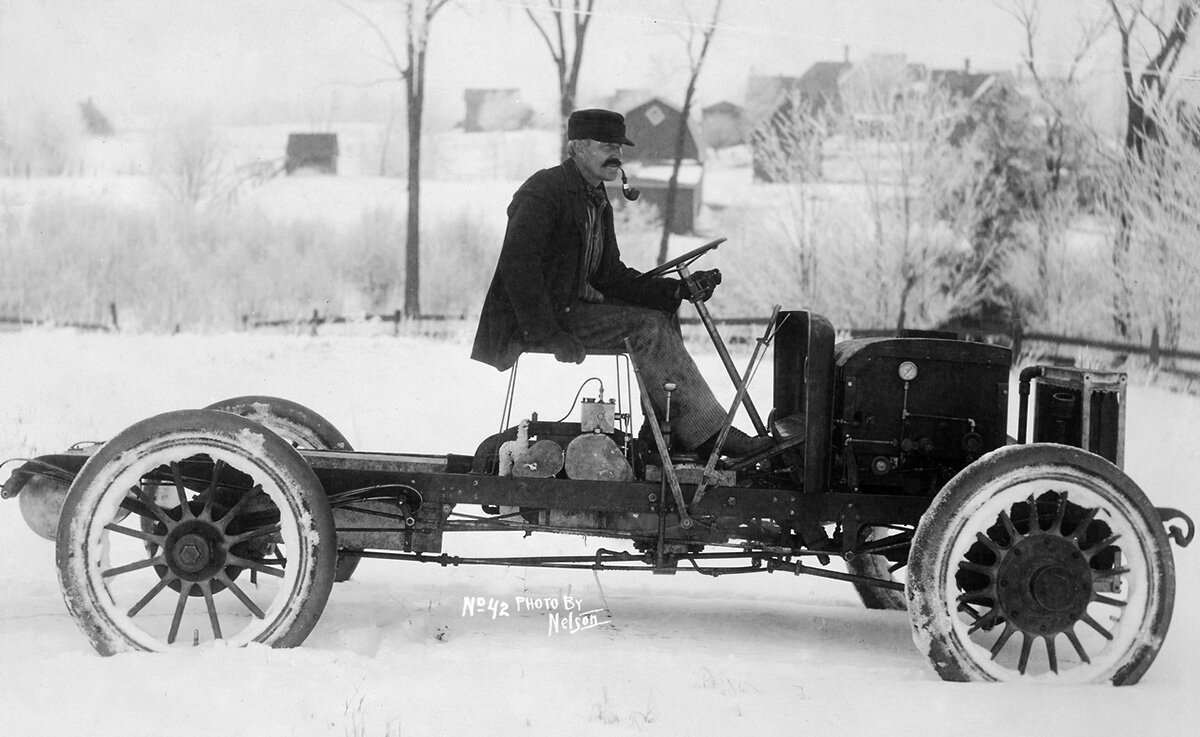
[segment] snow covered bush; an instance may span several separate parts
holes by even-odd
[[[1127,288],[1133,322],[1129,327],[1132,334],[1145,338],[1158,329],[1164,349],[1178,348],[1186,337],[1193,344],[1200,336],[1195,324],[1200,312],[1200,254],[1195,247],[1200,240],[1200,189],[1196,184],[1196,173],[1200,168],[1200,120],[1179,108],[1163,105],[1151,111],[1156,122],[1155,136],[1144,141],[1140,157],[1131,152],[1108,170],[1105,199],[1114,230],[1114,265]]]

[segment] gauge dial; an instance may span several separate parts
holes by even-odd
[[[904,381],[912,381],[918,374],[918,369],[915,363],[909,361],[905,361],[899,365],[898,371],[900,378]]]

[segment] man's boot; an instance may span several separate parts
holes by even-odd
[[[770,437],[752,437],[736,428],[730,428],[721,449],[722,455],[730,457],[744,457],[753,455],[763,451],[770,447],[775,441]],[[703,458],[710,456],[717,440],[717,434],[697,446],[696,452]]]

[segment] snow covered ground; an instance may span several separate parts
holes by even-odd
[[[304,647],[292,650],[212,648],[195,654],[137,654],[103,658],[96,655],[65,610],[55,577],[53,545],[27,531],[15,502],[0,504],[0,735],[521,735],[805,733],[916,735],[1031,735],[1168,734],[1200,720],[1196,658],[1200,658],[1200,550],[1175,550],[1178,586],[1174,623],[1162,652],[1140,685],[1124,689],[942,683],[912,646],[906,613],[865,611],[847,584],[780,574],[718,578],[504,568],[442,568],[365,560],[352,582],[336,585],[327,609]],[[466,359],[467,345],[411,338],[253,334],[153,336],[34,332],[0,333],[0,459],[61,450],[76,441],[102,439],[151,414],[253,392],[285,396],[325,414],[359,449],[467,453],[498,425],[506,376]],[[1200,514],[1194,491],[1200,474],[1200,400],[1145,387],[1130,389],[1126,468],[1156,503]],[[564,414],[582,377],[609,374],[608,365],[592,361],[579,370],[537,360],[524,363],[518,415],[537,408],[545,418]],[[569,537],[448,536],[446,550],[455,554],[585,553],[606,542]],[[594,629],[550,635],[545,612],[517,610],[519,599],[582,599],[584,610],[607,606],[612,620]],[[508,602],[510,617],[463,616],[465,596]],[[732,395],[710,353],[700,363],[725,401]],[[771,372],[764,370],[755,383],[760,406],[768,402]]]

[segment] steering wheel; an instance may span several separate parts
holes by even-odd
[[[714,249],[727,240],[727,238],[722,237],[705,244],[661,264],[648,271],[641,274],[639,278],[651,278],[661,276],[687,266],[709,251]]]

